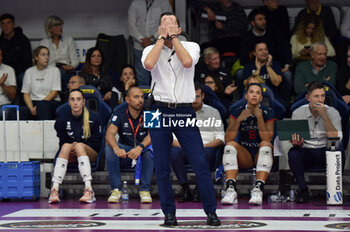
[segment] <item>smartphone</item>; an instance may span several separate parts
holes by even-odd
[[[304,46],[305,49],[308,49],[312,46]]]

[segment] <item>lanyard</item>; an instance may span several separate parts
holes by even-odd
[[[129,115],[128,109],[126,109],[126,112],[128,119],[130,125],[133,133],[134,135],[134,147],[136,147],[136,139],[137,133],[140,127],[143,116],[141,115],[137,126],[135,130],[130,116]]]

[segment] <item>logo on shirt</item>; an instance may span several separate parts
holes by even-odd
[[[128,128],[129,126],[129,125],[126,121],[124,124],[124,128]]]
[[[71,125],[70,121],[67,121],[66,126],[66,130],[71,130]]]
[[[161,111],[160,113],[158,108],[156,111],[144,111],[144,116],[143,114],[144,120],[144,128],[160,128],[161,126]]]

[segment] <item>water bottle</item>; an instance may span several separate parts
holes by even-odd
[[[281,202],[282,200],[281,192],[279,190],[277,194],[270,195],[268,198],[268,202],[271,203]]]
[[[129,198],[129,191],[127,183],[127,181],[123,181],[123,186],[122,197],[122,201],[124,202],[128,202]]]
[[[253,168],[251,176],[251,184],[252,188],[254,188],[256,180],[256,168]]]
[[[225,196],[226,192],[226,183],[225,176],[224,174],[221,178],[221,198],[223,198]]]
[[[294,189],[290,189],[289,196],[289,200],[293,202],[296,200],[295,191]]]

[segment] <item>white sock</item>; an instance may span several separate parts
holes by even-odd
[[[56,162],[53,174],[52,180],[53,184],[53,188],[57,189],[58,191],[59,187],[59,184],[62,184],[64,177],[65,176],[68,164],[68,160],[67,160],[63,158],[59,158],[59,156],[56,160]]]
[[[77,158],[79,171],[82,178],[85,183],[85,187],[90,190],[92,190],[91,183],[92,178],[91,173],[91,167],[90,163],[89,158],[88,156],[81,156]]]

